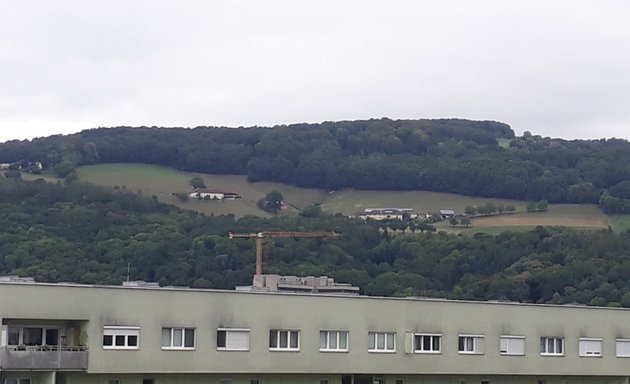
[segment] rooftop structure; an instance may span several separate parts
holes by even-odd
[[[360,287],[355,287],[350,284],[334,282],[334,279],[326,276],[317,277],[309,276],[305,277],[289,276],[283,276],[271,274],[265,275],[254,275],[252,286],[240,287],[235,288],[240,291],[256,291],[279,292],[325,293],[334,294],[359,295]]]

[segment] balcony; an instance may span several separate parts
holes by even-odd
[[[0,369],[5,370],[57,370],[80,371],[87,369],[88,359],[88,351],[86,347],[59,347],[39,346],[35,347],[15,346],[9,346],[0,348]]]
[[[3,318],[0,330],[0,369],[5,370],[17,370],[80,371],[87,370],[88,356],[87,320],[81,320],[10,318]]]

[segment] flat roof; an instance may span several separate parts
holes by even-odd
[[[5,285],[41,287],[77,288],[98,289],[158,291],[161,292],[185,292],[233,294],[241,295],[245,294],[262,295],[279,295],[292,296],[332,298],[341,298],[349,300],[409,301],[426,302],[438,302],[452,304],[500,305],[533,307],[542,308],[555,308],[601,310],[630,311],[630,308],[616,307],[589,306],[582,304],[547,304],[519,302],[498,300],[464,300],[418,296],[400,297],[371,296],[363,295],[343,295],[328,293],[311,293],[276,291],[265,291],[259,290],[247,291],[220,289],[214,289],[196,288],[173,286],[162,287],[148,286],[130,286],[114,285],[86,284],[65,282],[61,283],[51,283],[16,281],[0,281],[0,286]]]

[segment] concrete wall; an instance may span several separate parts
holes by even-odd
[[[630,311],[623,309],[551,306],[359,297],[332,297],[316,295],[279,294],[189,290],[13,284],[0,284],[0,318],[25,319],[88,320],[89,373],[143,374],[198,373],[261,375],[272,373],[289,374],[294,378],[305,377],[308,382],[319,383],[320,375],[336,375],[358,373],[382,375],[393,378],[397,375],[443,375],[444,382],[474,375],[476,383],[485,376],[494,377],[492,384],[513,376],[527,376],[523,382],[531,382],[536,377],[554,377],[572,383],[579,379],[567,381],[561,377],[602,376],[602,383],[624,382],[630,374],[630,359],[615,357],[615,338],[630,338]],[[103,326],[141,326],[139,350],[126,351],[102,349]],[[166,351],[161,349],[161,327],[196,327],[196,347],[194,351]],[[250,328],[250,352],[216,351],[216,328]],[[435,355],[405,353],[405,332],[442,333],[442,353]],[[300,329],[300,352],[271,352],[268,348],[269,329]],[[349,330],[349,353],[323,353],[318,351],[320,330]],[[368,331],[397,332],[397,349],[395,353],[368,353]],[[457,350],[458,334],[485,335],[485,353],[481,355],[460,355]],[[526,356],[500,356],[499,351],[499,335],[526,336]],[[540,336],[565,337],[565,355],[561,357],[539,356]],[[580,337],[603,338],[603,355],[596,358],[578,357],[578,341]],[[419,376],[404,382],[427,382]],[[546,379],[547,384],[556,383],[551,379]]]

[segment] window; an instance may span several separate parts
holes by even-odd
[[[250,347],[249,344],[250,337],[250,333],[249,329],[235,329],[219,328],[217,331],[217,350],[236,351],[248,351]]]
[[[20,332],[21,334],[20,328],[12,327],[8,327],[8,345],[12,345],[15,346],[21,344],[20,341]]]
[[[252,379],[251,381],[250,379],[250,384],[262,384],[262,383],[260,379]]]
[[[40,346],[45,345],[54,346],[59,345],[59,329],[55,328],[35,327],[31,327],[9,326],[7,331],[7,342],[9,346],[25,345],[26,346]]]
[[[321,379],[323,380],[320,380],[320,384],[329,384],[329,380],[325,379]]]
[[[525,355],[525,336],[500,336],[500,354],[504,355],[508,355],[521,356]]]
[[[414,353],[441,353],[441,334],[414,334]]]
[[[269,335],[269,349],[276,351],[299,351],[299,330],[270,330]]]
[[[600,357],[602,354],[602,338],[579,338],[579,356],[584,357]]]
[[[143,379],[142,383],[145,384],[154,384],[154,379]]]
[[[402,379],[396,379],[395,382],[395,384],[404,384],[404,380]]]
[[[42,334],[43,328],[22,328],[23,334],[23,344],[31,346],[39,345],[43,345],[43,341]]]
[[[103,332],[103,349],[139,349],[139,339],[140,327],[113,326],[105,326]]]
[[[162,339],[161,343],[162,349],[186,349],[191,350],[195,348],[195,328],[162,328]]]
[[[108,382],[108,384],[120,384],[120,380],[118,379],[109,379]]]
[[[564,354],[563,347],[563,338],[559,337],[540,337],[540,351],[541,355],[554,356],[561,356]]]
[[[29,378],[5,378],[2,383],[5,384],[31,384],[31,379]]]
[[[616,356],[619,357],[630,357],[630,339],[616,339]]]
[[[480,335],[460,335],[458,339],[458,352],[461,354],[484,354],[484,336]]]
[[[374,377],[373,380],[373,384],[385,384],[385,381],[383,377]]]
[[[320,331],[320,344],[319,349],[320,351],[339,352],[344,352],[348,351],[348,331]]]
[[[390,332],[368,332],[368,352],[384,352],[391,353],[396,351],[396,333]]]

